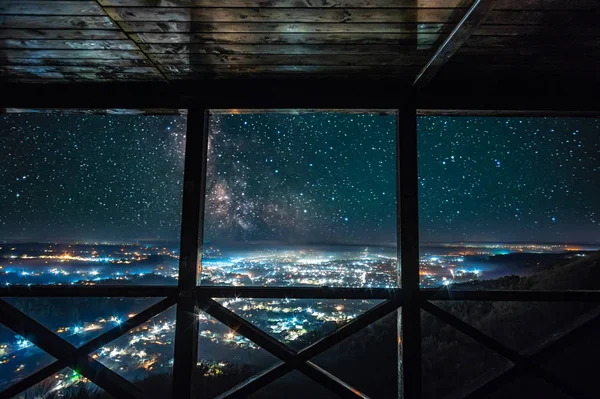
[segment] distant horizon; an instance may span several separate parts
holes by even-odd
[[[269,246],[279,246],[283,247],[296,246],[333,246],[366,247],[397,248],[395,244],[389,243],[354,243],[332,242],[314,242],[309,241],[303,242],[277,242],[273,241],[269,242],[263,241],[250,242],[237,242],[223,243],[205,242],[204,247],[210,246],[221,247],[255,247],[262,246],[266,249]],[[141,246],[149,244],[177,244],[179,247],[180,241],[174,240],[158,239],[154,240],[150,239],[130,240],[117,241],[111,240],[91,240],[87,241],[73,240],[14,240],[0,239],[0,245],[16,244],[21,245],[28,244],[87,245],[139,245]],[[600,246],[600,242],[573,242],[529,241],[486,241],[467,240],[463,241],[429,241],[420,243],[420,247],[445,245],[452,246],[475,245],[542,245],[565,246],[571,245],[588,246]]]

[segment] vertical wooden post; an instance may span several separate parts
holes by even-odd
[[[208,139],[208,131],[207,127],[208,115],[204,109],[190,109],[188,113],[186,141],[182,216],[178,289],[179,293],[177,305],[173,376],[173,398],[191,398],[193,372],[196,367],[198,350],[198,312],[195,291],[201,277],[201,260],[203,236],[203,227],[206,181],[206,170]]]
[[[402,104],[398,112],[397,125],[397,137],[398,231],[398,244],[400,272],[400,279],[399,283],[405,296],[406,300],[399,313],[399,373],[399,397],[409,399],[421,397],[421,337],[419,291],[419,280],[418,195],[417,142],[416,110],[414,93],[410,93],[406,102]]]

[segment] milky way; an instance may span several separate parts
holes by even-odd
[[[210,124],[207,198],[205,239],[209,242],[236,243],[270,242],[287,243],[374,243],[394,245],[396,237],[395,115],[311,113],[306,114],[272,113],[268,114],[213,115]]]

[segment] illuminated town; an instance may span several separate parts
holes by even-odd
[[[227,251],[208,246],[203,261],[202,284],[213,285],[371,287],[396,288],[397,273],[395,248],[375,247],[317,247]],[[10,244],[0,246],[0,277],[3,285],[46,284],[54,285],[145,284],[177,284],[178,250],[165,246],[98,244]],[[283,342],[297,349],[311,343],[316,337],[331,332],[377,304],[375,300],[261,299],[217,299],[223,305]],[[518,266],[496,261],[512,254],[561,254],[566,257],[585,256],[586,251],[598,248],[578,246],[521,244],[441,244],[421,248],[421,287],[440,287],[494,278],[509,274],[528,274],[527,270],[518,271]],[[93,353],[92,357],[130,380],[141,379],[153,374],[169,372],[172,366],[175,325],[175,309],[171,308]],[[92,298],[86,299],[97,312],[89,311],[75,318],[66,309],[74,305],[54,297],[50,305],[57,314],[67,316],[51,319],[44,324],[72,344],[81,345],[143,310],[160,299],[142,298],[126,299]],[[262,349],[203,313],[199,317],[199,364],[206,375],[217,375],[240,361],[252,363],[257,367],[266,367],[272,360]],[[0,372],[4,388],[52,362],[52,358],[34,346],[25,337],[17,336],[4,327],[0,336]],[[45,392],[51,393],[90,382],[69,369],[55,375]],[[15,305],[22,308],[24,301],[37,299],[6,298]]]

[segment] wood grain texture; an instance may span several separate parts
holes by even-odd
[[[0,0],[0,74],[2,80],[35,81],[90,81],[163,80],[162,72],[174,80],[183,80],[238,77],[269,77],[318,78],[391,76],[402,81],[413,79],[475,0],[103,0]],[[481,25],[475,27],[448,64],[457,77],[464,78],[469,74],[512,76],[537,70],[545,76],[577,73],[592,74],[599,68],[600,51],[600,0],[498,0]]]
[[[18,39],[22,40],[41,39],[64,40],[123,40],[128,38],[123,32],[114,30],[96,30],[74,29],[0,29],[0,39]]]
[[[0,49],[41,49],[84,50],[122,50],[127,51],[138,50],[136,44],[129,40],[27,40],[5,39],[0,39]]]
[[[222,7],[233,8],[339,8],[446,8],[465,7],[468,0],[222,0],[218,1],[210,0],[99,0],[99,3],[104,6],[171,7],[187,7],[210,8]]]
[[[20,72],[18,73],[14,72],[9,74],[3,74],[0,78],[4,81],[11,81],[35,83],[37,84],[44,83],[49,83],[58,80],[66,82],[102,82],[111,81],[126,82],[145,81],[150,82],[165,81],[162,75],[134,74],[122,74],[116,73],[112,74],[106,73],[64,73],[56,72],[40,73]]]
[[[71,59],[112,59],[116,60],[131,59],[146,59],[145,55],[140,51],[103,50],[42,50],[8,49],[0,50],[0,60],[9,61],[15,58],[26,58],[35,59],[39,58],[46,59],[58,59],[62,58]]]
[[[397,55],[382,54],[378,55],[290,55],[286,54],[278,55],[272,55],[226,54],[222,55],[206,54],[194,54],[190,56],[189,54],[148,54],[149,58],[161,65],[177,65],[181,66],[192,65],[306,65],[324,66],[329,65],[345,65],[349,66],[358,65],[387,66],[404,66],[408,65],[417,66],[423,65],[429,58],[425,55],[421,56]]]
[[[430,22],[434,23],[458,21],[460,17],[454,13],[455,9],[374,9],[364,8],[350,9],[328,8],[321,9],[299,8],[209,8],[204,9],[196,8],[160,8],[138,7],[105,7],[105,10],[114,21],[175,21],[184,22],[188,21],[205,22],[286,22],[290,23],[313,22],[325,23],[338,22],[348,23],[355,22],[380,22],[395,23],[404,22],[423,23]]]
[[[185,7],[212,8],[216,7],[261,8],[462,8],[467,7],[472,3],[468,0],[223,0],[219,1],[207,0],[98,0],[104,6]],[[597,7],[597,0],[501,0],[495,9],[534,10],[549,10],[592,9]]]
[[[220,65],[212,66],[184,66],[169,65],[159,67],[166,75],[185,74],[213,73],[222,74],[228,73],[232,74],[249,73],[288,73],[292,74],[303,73],[348,73],[371,72],[380,73],[403,74],[408,71],[415,72],[419,69],[417,67],[375,66],[321,66],[307,65],[303,66],[295,65],[234,65],[224,66]]]
[[[453,25],[442,23],[317,23],[286,23],[208,22],[154,22],[122,21],[118,23],[126,33],[182,33],[186,32],[201,33],[391,33],[439,33],[451,31]]]
[[[314,54],[329,55],[348,54],[346,55],[359,54],[388,54],[407,55],[430,54],[432,47],[422,48],[394,45],[280,45],[276,44],[272,45],[263,45],[241,44],[237,45],[223,44],[219,45],[203,44],[152,44],[140,43],[139,46],[141,50],[148,54],[265,54],[298,55]]]
[[[10,15],[0,16],[0,27],[4,29],[6,28],[19,29],[107,29],[120,30],[119,26],[114,23],[111,19],[106,16],[87,17],[83,16],[44,16]]]
[[[128,60],[87,58],[83,59],[73,58],[23,58],[13,57],[9,60],[5,58],[0,58],[0,65],[27,66],[79,66],[102,67],[106,66],[111,67],[136,67],[153,66],[152,62],[146,59],[136,59]]]
[[[93,73],[119,73],[142,74],[157,74],[159,73],[155,67],[136,67],[111,65],[99,66],[19,66],[11,65],[9,66],[0,66],[0,71],[11,73],[12,72],[51,73],[49,72],[70,73],[84,73],[88,74]]]
[[[100,16],[105,15],[101,7],[93,0],[68,1],[56,0],[49,1],[31,0],[19,0],[17,1],[4,1],[0,2],[0,14],[9,15],[13,14],[22,15],[59,15],[66,16],[70,15],[77,16]]]
[[[441,38],[440,34],[398,34],[376,33],[329,33],[325,34],[321,33],[312,34],[302,33],[262,34],[233,33],[183,34],[141,33],[132,35],[132,39],[139,43],[176,44],[200,43],[205,44],[302,44],[308,45],[313,44],[343,44],[348,45],[357,44],[422,45],[432,45],[438,42]]]

